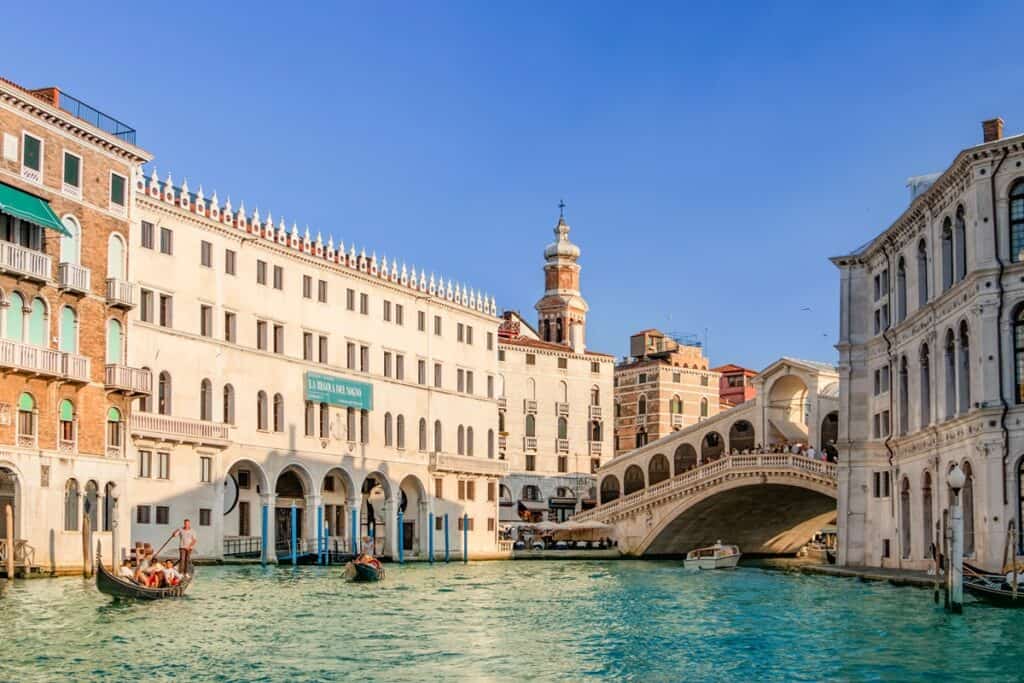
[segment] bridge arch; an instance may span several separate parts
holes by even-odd
[[[636,464],[630,466],[625,470],[623,488],[623,495],[629,495],[644,488],[645,482],[643,470]]]
[[[673,459],[673,474],[678,475],[696,466],[698,461],[697,453],[692,444],[684,443],[676,448]]]
[[[720,434],[716,431],[709,431],[704,436],[701,442],[701,463],[715,460],[722,456],[725,448],[725,444]]]
[[[668,458],[663,453],[658,453],[651,458],[648,464],[648,485],[653,485],[662,481],[668,480],[671,476]]]
[[[838,411],[831,411],[824,416],[820,428],[820,445],[822,450],[834,456],[835,444],[838,440],[839,424],[839,415]]]
[[[731,425],[729,433],[729,448],[730,452],[736,452],[749,451],[755,449],[755,430],[751,422],[745,419],[741,419],[736,421]]]
[[[600,503],[603,504],[614,501],[620,497],[620,486],[618,478],[614,475],[607,475],[601,480],[600,489]]]

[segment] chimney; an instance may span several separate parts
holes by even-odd
[[[1003,137],[1003,128],[1004,122],[1002,118],[997,117],[982,122],[983,130],[983,142],[987,143],[999,140]]]

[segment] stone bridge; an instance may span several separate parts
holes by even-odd
[[[757,453],[725,456],[609,501],[574,517],[576,521],[597,520],[614,526],[621,551],[629,555],[666,556],[681,555],[694,548],[712,544],[717,540],[737,544],[746,554],[793,554],[822,527],[832,522],[836,515],[837,480],[835,464],[794,454]]]

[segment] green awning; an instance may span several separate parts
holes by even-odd
[[[46,200],[37,197],[4,183],[0,183],[0,212],[16,217],[42,227],[52,229],[68,237],[72,237],[71,233],[65,228]]]

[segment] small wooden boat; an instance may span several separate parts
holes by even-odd
[[[1016,594],[1003,575],[990,573],[968,564],[963,564],[963,588],[972,595],[990,604],[1007,607],[1024,607],[1024,586],[1019,586]]]
[[[345,574],[348,579],[354,582],[377,582],[384,578],[385,572],[383,566],[378,562],[367,562],[351,561],[346,564],[345,570]]]
[[[687,554],[684,565],[686,569],[730,569],[736,567],[741,557],[741,553],[737,545],[724,545],[718,540],[715,545],[703,548],[694,549]]]
[[[196,571],[193,566],[193,574],[184,578],[179,585],[165,588],[148,588],[126,579],[121,578],[111,573],[104,567],[99,554],[97,554],[96,563],[96,584],[99,591],[118,599],[155,600],[169,598],[182,597],[190,585]]]

